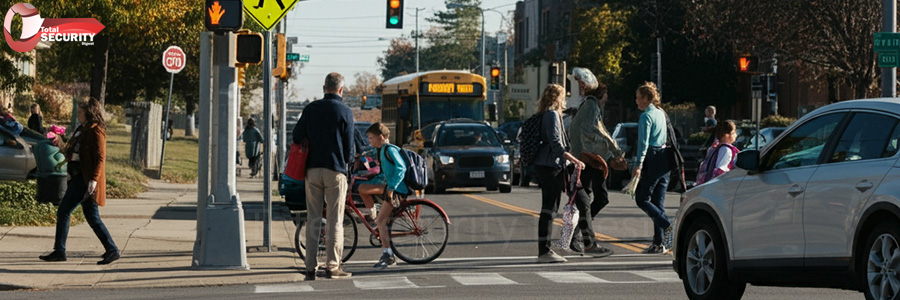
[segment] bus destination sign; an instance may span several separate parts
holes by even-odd
[[[476,95],[481,93],[481,85],[470,83],[439,83],[423,82],[421,88],[422,94],[439,95]]]

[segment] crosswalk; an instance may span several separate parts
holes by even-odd
[[[674,272],[666,270],[658,271],[569,271],[547,272],[510,272],[498,273],[484,272],[439,274],[420,276],[381,276],[377,275],[354,277],[348,280],[320,280],[309,282],[255,285],[255,293],[302,293],[331,291],[339,289],[353,288],[361,290],[411,289],[424,288],[444,288],[458,286],[491,286],[514,285],[569,284],[640,284],[671,283],[682,282]]]

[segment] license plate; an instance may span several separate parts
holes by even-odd
[[[484,178],[485,176],[485,175],[484,171],[471,171],[470,174],[470,178]]]

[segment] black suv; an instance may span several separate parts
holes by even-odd
[[[447,188],[460,187],[485,187],[489,190],[499,190],[503,193],[511,192],[510,164],[510,156],[493,128],[481,122],[468,120],[453,120],[442,122],[436,125],[433,134],[424,141],[425,156],[428,166],[429,190],[438,193],[443,193]]]

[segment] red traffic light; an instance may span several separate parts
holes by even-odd
[[[495,77],[500,76],[500,68],[496,67],[493,67],[491,71],[491,76]]]

